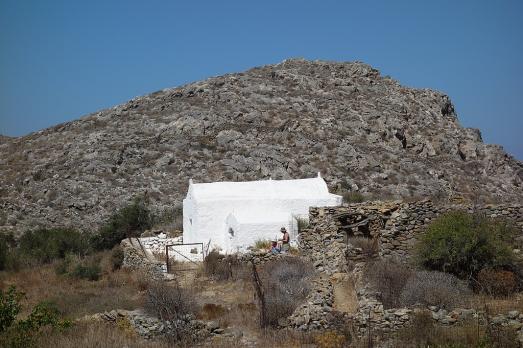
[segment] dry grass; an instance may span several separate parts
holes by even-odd
[[[55,331],[41,337],[37,344],[38,347],[47,348],[80,348],[118,347],[139,348],[166,348],[171,346],[165,342],[146,340],[142,339],[133,332],[128,330],[120,325],[111,324],[99,322],[87,322],[83,323],[79,323],[68,329],[62,332]]]
[[[501,298],[494,298],[485,294],[477,294],[472,297],[470,301],[472,308],[483,310],[486,306],[492,315],[501,314],[505,314],[512,310],[517,310],[523,313],[523,293],[517,293]]]
[[[31,269],[27,269],[17,272],[0,274],[0,287],[5,288],[13,284],[26,295],[22,315],[27,314],[28,310],[41,301],[52,301],[65,317],[73,318],[117,308],[124,309],[136,309],[142,302],[143,291],[148,286],[144,282],[144,275],[125,270],[117,270],[113,272],[108,253],[103,255],[102,264],[103,273],[100,281],[92,281],[71,278],[65,275],[56,275],[54,264],[46,265]]]
[[[517,342],[515,332],[509,328],[497,327],[487,331],[487,327],[476,320],[471,320],[452,326],[442,326],[434,324],[430,314],[426,312],[418,312],[413,319],[413,325],[398,331],[393,340],[393,346],[410,347],[496,347],[515,348],[519,346]]]

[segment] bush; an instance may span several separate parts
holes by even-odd
[[[192,293],[188,290],[182,288],[177,284],[173,285],[169,285],[163,282],[155,282],[150,284],[146,294],[146,297],[144,307],[148,313],[157,317],[162,320],[168,321],[176,319],[183,315],[196,312],[196,303]]]
[[[113,271],[119,269],[120,269],[123,264],[124,258],[124,252],[122,248],[118,245],[113,248],[113,249],[111,253],[111,257],[110,258],[111,264]]]
[[[365,201],[366,199],[364,195],[359,192],[351,191],[342,192],[343,202],[348,203],[361,203]]]
[[[296,257],[281,257],[277,259],[270,261],[263,265],[262,269],[263,275],[263,284],[265,299],[267,323],[273,326],[277,326],[279,319],[288,317],[307,296],[310,290],[310,281],[309,277],[313,274],[313,268],[311,264]]]
[[[409,278],[401,292],[400,299],[401,305],[405,307],[415,305],[436,306],[450,310],[460,306],[465,305],[470,292],[465,283],[454,276],[450,274],[433,271],[419,271]]]
[[[0,289],[0,333],[4,332],[15,320],[21,309],[20,300],[24,297],[23,293],[17,291],[15,287],[12,286],[5,292]]]
[[[516,231],[504,222],[492,220],[480,215],[473,215],[463,212],[452,212],[441,216],[431,223],[419,242],[416,257],[421,265],[428,269],[451,273],[463,279],[476,278],[480,270],[487,267],[508,267],[515,261],[510,244],[514,237]]]
[[[371,263],[367,263],[365,270],[365,275],[371,284],[380,294],[380,299],[386,309],[400,307],[400,297],[401,293],[412,273],[412,271],[405,265],[395,260],[380,260]]]
[[[2,270],[6,269],[7,262],[9,255],[10,248],[7,241],[7,236],[3,235],[0,235],[0,270]]]
[[[248,268],[239,261],[236,255],[223,255],[213,249],[205,258],[203,264],[203,273],[207,276],[215,280],[222,281],[232,279],[240,279],[244,278]]]
[[[478,282],[482,290],[493,296],[505,296],[509,295],[513,293],[517,290],[517,277],[513,272],[504,270],[500,270],[489,268],[485,268],[479,272],[478,277]]]
[[[82,279],[86,279],[92,281],[98,281],[101,275],[101,267],[97,264],[77,264],[73,269],[70,275],[76,278]]]
[[[86,279],[91,281],[95,281],[99,280],[102,271],[100,265],[99,266],[100,261],[99,257],[81,258],[77,256],[72,254],[68,254],[64,259],[55,266],[55,270],[56,274],[61,275],[68,275],[68,276],[80,279]]]
[[[54,260],[64,258],[66,254],[71,253],[82,255],[86,253],[88,249],[88,245],[86,237],[81,233],[75,230],[71,229],[53,228],[55,229],[40,229],[26,232],[21,237],[16,251],[19,257],[26,258],[33,263],[49,263]]]
[[[29,347],[35,345],[36,338],[42,331],[44,327],[56,328],[60,329],[72,325],[68,320],[61,320],[58,310],[51,304],[47,302],[42,302],[36,305],[26,319],[16,321],[16,317],[19,313],[21,309],[20,301],[24,296],[20,291],[19,293],[13,285],[5,293],[0,289],[0,346],[5,347]]]
[[[113,215],[105,225],[99,230],[97,234],[92,237],[91,242],[92,246],[98,250],[110,249],[121,242],[123,239],[140,235],[143,231],[151,227],[152,220],[151,215],[147,207],[144,199],[136,198],[132,203],[126,206]]]
[[[253,248],[255,250],[266,250],[271,248],[271,241],[269,240],[264,240],[258,239],[260,240],[256,240],[254,245]]]
[[[309,218],[300,217],[296,217],[298,233],[302,233],[301,232],[309,227],[310,223],[308,219]]]

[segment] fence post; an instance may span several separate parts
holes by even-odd
[[[252,269],[252,273],[254,286],[256,291],[259,303],[260,311],[260,327],[264,328],[267,325],[266,312],[265,300],[262,285],[258,275],[254,261],[254,260],[251,259]]]
[[[170,270],[169,267],[169,260],[168,247],[166,244],[165,248],[166,262],[166,268],[167,274],[168,274]]]

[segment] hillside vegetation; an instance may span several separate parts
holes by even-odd
[[[479,130],[460,127],[453,104],[447,95],[431,90],[407,88],[369,66],[359,62],[343,63],[291,59],[278,64],[254,68],[245,72],[215,77],[176,88],[162,90],[63,124],[19,138],[1,138],[0,150],[0,229],[20,233],[39,224],[50,226],[75,226],[82,230],[95,231],[110,214],[137,193],[147,193],[153,203],[153,210],[164,213],[178,209],[187,188],[189,177],[198,182],[314,177],[319,170],[332,190],[350,197],[434,197],[438,199],[463,199],[495,201],[519,201],[523,195],[523,168],[521,163],[508,155],[499,146],[483,144]]]

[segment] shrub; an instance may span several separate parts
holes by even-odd
[[[400,295],[412,272],[407,266],[395,260],[380,260],[371,263],[367,263],[365,270],[365,274],[370,283],[380,294],[380,299],[386,309],[391,308],[396,308],[400,306]]]
[[[489,268],[485,268],[479,272],[478,277],[478,282],[482,290],[486,292],[490,295],[497,296],[505,296],[509,295],[513,293],[517,290],[517,280],[516,276],[513,272],[504,270],[500,270]]]
[[[514,260],[512,250],[509,243],[513,238],[515,233],[513,228],[504,222],[492,220],[480,215],[473,215],[463,212],[452,212],[441,216],[429,225],[425,234],[421,237],[416,253],[416,257],[421,265],[428,269],[451,273],[463,279],[476,278],[481,269],[488,267],[503,267],[510,266]]]
[[[461,323],[450,326],[443,326],[435,324],[429,312],[424,311],[422,312],[414,312],[411,321],[412,325],[405,326],[398,331],[391,343],[392,347],[446,347],[450,348],[473,347],[495,347],[514,348],[519,347],[516,333],[514,329],[510,327],[489,327],[478,320],[467,320]]]
[[[313,268],[311,264],[297,257],[281,257],[277,259],[270,261],[263,265],[263,285],[265,298],[266,312],[266,317],[268,324],[274,326],[278,325],[278,320],[289,316],[306,297],[310,290],[310,281],[309,277],[313,274]]]
[[[450,274],[434,271],[418,271],[408,279],[402,291],[399,299],[402,306],[422,305],[427,306],[432,305],[449,310],[466,304],[467,299],[471,292],[467,287],[466,283],[460,280],[456,277]]]
[[[70,273],[73,277],[81,279],[86,279],[92,281],[98,281],[101,275],[101,267],[97,264],[92,263],[94,264],[77,264],[73,269],[71,273]]]
[[[64,259],[55,266],[55,270],[56,274],[61,275],[68,275],[68,276],[80,279],[85,279],[93,281],[99,280],[101,273],[100,261],[99,257],[81,258],[77,256],[72,254],[68,254]]]
[[[190,291],[182,288],[177,284],[173,285],[169,285],[163,282],[155,282],[150,284],[146,294],[144,308],[148,313],[157,317],[162,320],[174,320],[185,314],[194,313],[196,308],[196,303],[192,294]]]
[[[301,217],[297,217],[296,220],[297,221],[297,225],[298,233],[301,233],[303,230],[308,228],[310,223],[308,219],[308,218]]]
[[[232,279],[239,279],[244,278],[248,268],[239,261],[236,255],[223,255],[213,249],[205,258],[203,264],[203,273],[212,279],[220,281]]]
[[[267,240],[263,240],[259,239],[260,240],[256,240],[254,246],[252,247],[256,250],[263,250],[270,249],[271,247],[271,241]]]
[[[20,292],[18,292],[14,286],[12,286],[5,292],[0,289],[0,333],[4,332],[15,320],[21,309],[20,300],[23,298],[24,294]]]
[[[113,271],[119,269],[120,269],[123,264],[124,258],[124,252],[122,248],[118,245],[113,248],[113,249],[111,253],[111,257],[110,258],[111,264]]]
[[[145,230],[151,227],[151,215],[147,207],[144,199],[137,198],[128,205],[116,212],[102,228],[92,237],[91,242],[92,246],[97,250],[110,249],[120,242],[125,238],[137,236]]]
[[[351,191],[342,192],[343,202],[348,203],[361,203],[365,201],[366,199],[364,195],[359,192]]]
[[[16,251],[19,257],[28,259],[34,263],[49,263],[54,260],[64,258],[66,254],[71,253],[82,255],[86,253],[88,249],[88,245],[86,237],[81,233],[75,230],[71,229],[53,228],[55,229],[40,229],[26,232],[21,237]]]
[[[10,250],[10,246],[8,244],[7,236],[2,234],[0,236],[0,270],[2,270],[6,269],[6,267],[8,260]]]
[[[326,331],[315,335],[314,340],[318,348],[341,348],[346,346],[347,338],[346,336],[340,333],[333,331]]]
[[[69,321],[60,319],[59,312],[54,306],[47,302],[42,302],[36,305],[26,319],[16,321],[16,317],[19,313],[21,309],[20,301],[24,296],[20,291],[19,293],[13,285],[5,293],[0,289],[0,346],[5,347],[29,347],[34,345],[37,335],[41,334],[41,329],[46,327],[62,329],[71,325]]]

